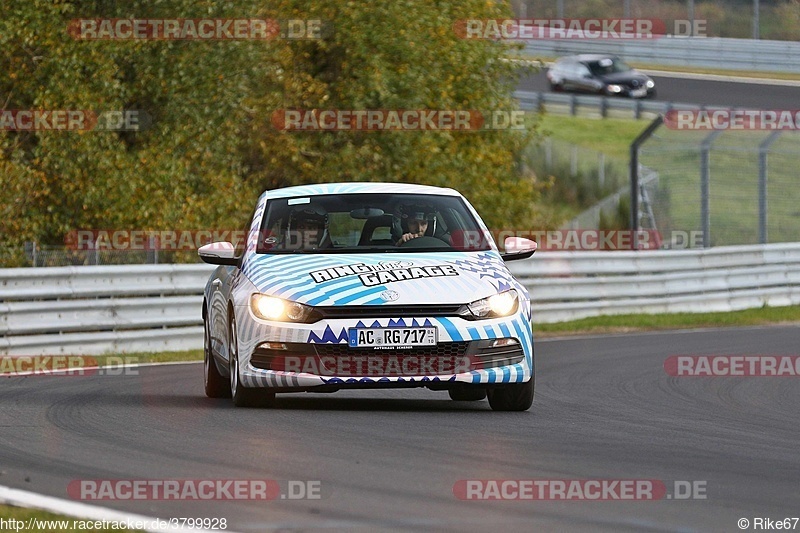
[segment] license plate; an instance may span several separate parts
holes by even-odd
[[[646,89],[636,89],[631,91],[631,96],[636,98],[643,97],[646,95]]]
[[[413,327],[409,328],[397,327],[390,328],[349,328],[349,346],[355,348],[371,347],[380,348],[412,347],[421,346],[435,346],[438,340],[437,327]]]

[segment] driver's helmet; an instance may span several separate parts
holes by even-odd
[[[401,204],[398,209],[403,231],[409,231],[408,223],[413,220],[424,222],[428,223],[427,234],[431,234],[436,225],[436,211],[433,206],[425,204]]]
[[[412,220],[431,221],[435,219],[435,209],[429,205],[422,205],[410,204],[408,205],[400,205],[399,208],[400,218],[406,221]]]

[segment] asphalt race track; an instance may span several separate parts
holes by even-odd
[[[319,481],[320,500],[227,501],[135,501],[87,502],[154,517],[225,517],[232,531],[331,529],[448,530],[524,530],[736,531],[738,518],[786,518],[800,515],[800,414],[800,377],[669,377],[662,364],[669,355],[798,355],[800,325],[546,340],[537,343],[537,390],[533,409],[523,413],[493,413],[486,402],[451,402],[444,393],[422,390],[368,391],[279,396],[278,409],[235,409],[228,400],[211,400],[203,397],[201,364],[140,367],[137,375],[67,377],[51,376],[0,378],[0,484],[64,498],[70,481],[85,479],[276,479],[285,493],[289,481]],[[661,479],[671,494],[676,481],[698,482],[705,490],[706,499],[631,501],[464,501],[454,497],[454,483],[472,479],[520,480]]]
[[[677,74],[666,76],[653,75],[658,94],[656,100],[675,103],[705,105],[719,107],[735,107],[755,109],[796,109],[800,91],[800,85],[796,82],[785,82],[786,85],[759,83],[755,80],[751,81],[725,81],[701,79],[689,79]],[[520,90],[549,92],[550,90],[544,71],[523,77],[518,86]]]

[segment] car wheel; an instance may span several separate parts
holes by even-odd
[[[551,91],[556,92],[562,92],[564,91],[564,87],[562,83],[556,83],[550,82],[550,87]]]
[[[524,411],[530,408],[532,404],[534,396],[534,376],[527,382],[508,384],[489,389],[487,395],[491,408],[496,411]]]
[[[239,364],[238,357],[238,341],[235,317],[231,316],[229,324],[229,340],[228,344],[229,350],[230,380],[230,390],[234,405],[238,407],[261,407],[269,405],[274,401],[275,397],[274,393],[270,393],[262,389],[250,388],[244,386],[241,382],[238,368]]]
[[[204,383],[205,393],[208,398],[221,398],[230,397],[231,391],[228,381],[220,374],[215,360],[214,359],[211,346],[211,338],[208,314],[204,319]]]
[[[486,388],[478,386],[465,384],[460,384],[457,386],[448,390],[450,398],[455,401],[479,401],[485,399],[487,396]]]

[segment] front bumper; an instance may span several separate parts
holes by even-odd
[[[239,327],[239,369],[242,382],[247,387],[269,388],[278,391],[307,390],[337,390],[341,388],[362,388],[422,386],[439,389],[458,383],[495,385],[528,381],[533,374],[533,342],[530,321],[523,312],[501,319],[471,321],[456,317],[370,317],[324,320],[311,324],[301,324],[264,321],[254,317],[246,307],[236,308]],[[378,327],[436,326],[438,332],[437,346],[381,350],[348,347],[348,330],[353,327]]]

